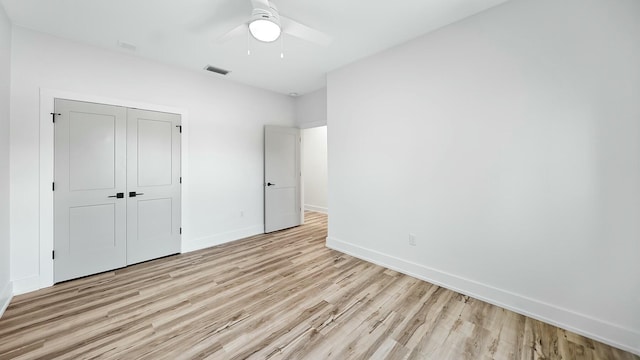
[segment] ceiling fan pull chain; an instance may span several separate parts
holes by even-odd
[[[284,57],[284,34],[282,34],[280,35],[281,45],[281,52],[280,56],[282,60]]]

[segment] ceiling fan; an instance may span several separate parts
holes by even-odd
[[[218,42],[223,42],[235,37],[244,34],[247,30],[256,39],[263,42],[272,42],[278,40],[283,33],[323,46],[327,46],[331,43],[332,39],[326,34],[302,24],[285,16],[280,15],[276,6],[270,0],[251,0],[251,4],[253,9],[251,13],[241,17],[246,20],[217,39]],[[231,17],[236,19],[236,16]]]

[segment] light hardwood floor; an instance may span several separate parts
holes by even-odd
[[[326,234],[326,216],[307,212],[307,225],[267,235],[262,235],[204,250],[157,260],[110,272],[68,282],[15,298],[0,321],[0,359],[89,359],[97,358],[120,359],[326,359],[640,359],[633,355],[572,333],[401,274],[328,249],[324,245]]]

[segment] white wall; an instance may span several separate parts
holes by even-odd
[[[328,78],[329,182],[330,222],[327,245],[562,326],[640,354],[640,92],[640,0],[515,0],[390,50],[329,73]],[[409,232],[417,236],[417,247],[408,245]]]
[[[17,201],[11,202],[11,271],[16,293],[32,290],[40,284],[38,241],[39,231],[38,193],[39,185],[39,92],[41,88],[59,89],[75,93],[185,109],[188,113],[188,124],[183,133],[183,141],[188,141],[185,160],[190,170],[183,180],[183,249],[192,250],[263,232],[263,124],[294,126],[294,100],[290,97],[230,82],[206,72],[193,72],[144,60],[125,54],[82,45],[14,26],[11,107],[11,193]]]
[[[10,151],[9,132],[10,100],[10,80],[11,58],[11,24],[5,13],[4,8],[0,4],[0,316],[2,315],[11,297],[12,292],[10,280],[10,229],[9,225],[10,195],[9,177]]]
[[[298,127],[303,128],[307,128],[323,126],[327,124],[327,88],[323,88],[314,92],[295,98],[295,116]]]
[[[327,154],[327,126],[322,126],[302,130],[302,160],[303,182],[304,195],[303,195],[305,210],[315,211],[327,213],[328,209],[327,201],[328,195]]]

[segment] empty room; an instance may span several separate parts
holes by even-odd
[[[153,1],[149,0],[0,0],[0,359],[640,359],[640,0],[403,0],[399,1],[223,0]]]

